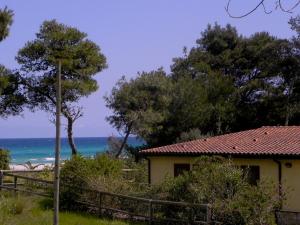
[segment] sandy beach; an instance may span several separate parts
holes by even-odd
[[[26,170],[30,170],[31,169],[27,167],[29,166],[24,165],[16,164],[18,165],[12,164],[8,167],[10,167],[10,170],[15,170],[19,171],[18,170],[22,171]],[[41,170],[45,168],[45,167],[50,168],[54,167],[53,166],[53,164],[49,163],[45,164],[32,164],[32,165],[34,168],[34,170]]]

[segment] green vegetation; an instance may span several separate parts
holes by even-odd
[[[144,72],[139,74],[136,79],[132,79],[128,81],[123,77],[113,89],[111,95],[105,97],[107,107],[115,113],[107,118],[108,122],[120,132],[125,134],[124,143],[126,140],[130,134],[138,135],[148,142],[152,142],[154,138],[151,134],[159,132],[163,127],[159,125],[163,122],[168,112],[167,107],[170,103],[171,97],[172,85],[162,68],[156,71],[152,71],[148,73]],[[121,154],[119,152],[116,156]]]
[[[20,74],[22,82],[26,89],[26,96],[28,99],[28,104],[31,109],[39,109],[48,112],[54,116],[56,101],[56,95],[55,86],[58,61],[62,61],[62,115],[67,119],[67,127],[68,139],[73,155],[78,153],[73,138],[73,123],[83,115],[82,108],[77,104],[82,97],[87,97],[98,89],[98,84],[94,77],[99,72],[103,70],[106,66],[106,58],[101,52],[99,47],[93,42],[87,39],[87,34],[82,32],[75,28],[64,25],[53,20],[51,21],[45,21],[36,35],[36,39],[26,44],[18,53],[16,58],[21,67]]]
[[[116,128],[126,134],[130,133],[142,138],[147,142],[148,146],[160,146],[207,135],[214,135],[260,127],[266,125],[299,125],[300,117],[299,99],[300,91],[299,64],[300,20],[298,16],[290,21],[291,26],[297,35],[290,40],[277,38],[265,32],[256,33],[248,37],[241,36],[235,28],[229,25],[222,27],[216,24],[207,28],[196,41],[196,45],[189,50],[184,49],[184,56],[173,59],[173,65],[171,65],[171,73],[167,74],[161,70],[139,74],[136,78],[129,81],[122,79],[117,83],[110,96],[105,98],[108,107],[112,110],[113,114],[107,120]]]
[[[247,172],[233,165],[230,160],[219,157],[211,157],[203,156],[194,161],[194,170],[176,178],[166,178],[165,182],[160,185],[153,187],[148,196],[154,196],[155,198],[176,201],[183,201],[197,203],[208,203],[212,205],[216,220],[221,222],[225,225],[253,225],[262,224],[275,225],[275,219],[274,210],[280,206],[281,199],[278,197],[276,185],[268,181],[262,182],[257,185],[250,185],[247,180]],[[165,209],[165,213],[172,213],[169,209]]]
[[[140,191],[140,186],[138,183],[147,183],[146,169],[146,165],[142,163],[135,164],[129,160],[120,160],[110,157],[105,154],[101,154],[92,159],[79,156],[74,156],[71,160],[66,160],[61,170],[61,194],[60,192],[61,208],[69,210],[77,210],[82,208],[76,201],[87,197],[84,190],[89,189],[101,191],[106,191],[114,193],[130,194],[135,195]],[[127,168],[130,166],[133,170],[130,174],[124,174],[122,170],[123,168]],[[89,199],[93,202],[96,199]]]
[[[16,115],[20,113],[23,109],[22,107],[26,101],[26,100],[22,92],[19,84],[19,80],[18,76],[11,71],[0,64],[0,118],[5,118],[10,115]],[[13,11],[12,11],[5,7],[4,9],[0,9],[0,42],[4,40],[9,34],[9,29],[12,24],[13,20]]]
[[[86,201],[98,204],[99,200],[96,194],[86,189],[89,189],[133,196],[162,200],[179,201],[202,204],[211,204],[214,214],[214,218],[226,225],[233,225],[237,224],[244,225],[267,224],[271,225],[275,223],[274,212],[280,205],[285,195],[279,197],[276,185],[271,182],[267,181],[260,182],[255,185],[249,183],[247,170],[236,167],[231,160],[220,157],[201,157],[195,160],[193,170],[175,178],[167,177],[162,184],[153,186],[139,185],[145,181],[140,179],[142,173],[146,171],[142,164],[134,167],[138,169],[131,180],[123,175],[121,169],[128,163],[105,155],[100,155],[93,159],[88,159],[78,156],[66,162],[62,169],[62,181],[61,206],[66,210],[79,211],[87,209],[76,201]],[[129,210],[140,214],[141,215],[147,212],[148,206],[140,203],[138,208],[132,200],[111,197],[101,201],[106,204],[119,209]],[[185,210],[168,206],[162,206],[155,216],[173,218],[188,218],[190,212]]]
[[[4,149],[0,149],[0,170],[4,170],[9,169],[10,156],[9,151]]]
[[[4,9],[0,9],[0,42],[4,40],[9,34],[9,30],[11,25],[12,25],[13,21],[13,11],[8,9],[6,6]]]
[[[81,156],[75,156],[65,162],[61,170],[61,183],[64,184],[61,189],[60,197],[61,203],[61,207],[67,209],[76,209],[80,206],[75,201],[80,199],[83,188],[89,188],[89,181],[93,181],[93,180],[103,176],[108,177],[113,177],[117,179],[121,176],[122,162],[120,161],[115,161],[111,159],[106,155],[102,155],[95,158],[96,159],[91,159],[85,158]]]
[[[0,196],[0,225],[51,225],[53,218],[53,214],[51,210],[45,209],[43,207],[43,200],[33,197],[8,197]],[[102,219],[97,218],[93,216],[83,214],[67,212],[60,212],[60,224],[65,225],[129,225],[129,223],[115,220],[114,221]]]
[[[61,171],[61,209],[73,211],[61,213],[61,224],[76,225],[126,224],[127,223],[100,220],[91,216],[72,213],[85,209],[77,202],[83,199],[96,203],[97,199],[94,194],[86,194],[86,189],[90,189],[143,197],[198,203],[211,204],[214,210],[214,217],[225,225],[239,225],[275,224],[273,211],[281,204],[276,188],[270,183],[266,182],[250,185],[247,181],[247,172],[235,167],[230,160],[214,157],[203,157],[195,161],[195,169],[176,178],[167,178],[163,184],[151,187],[140,185],[147,182],[144,162],[137,164],[131,159],[119,159],[125,148],[132,154],[137,150],[126,145],[129,135],[135,135],[146,141],[148,147],[158,146],[190,140],[209,135],[214,135],[260,127],[264,125],[299,125],[300,117],[300,16],[290,19],[291,29],[297,34],[289,40],[277,38],[265,32],[256,33],[249,37],[241,36],[235,28],[229,25],[222,27],[216,24],[207,28],[196,41],[196,45],[189,50],[184,47],[184,56],[173,59],[170,74],[166,74],[162,69],[139,73],[136,78],[127,80],[123,77],[116,85],[109,96],[105,97],[106,105],[114,113],[106,119],[115,128],[125,136],[122,142],[110,140],[110,154],[96,156],[93,160],[79,156],[73,138],[73,125],[82,115],[82,109],[78,104],[83,97],[87,97],[97,90],[98,86],[95,75],[107,67],[106,60],[98,45],[87,39],[87,34],[53,20],[44,22],[36,35],[36,39],[27,43],[18,53],[16,58],[21,67],[16,74],[0,64],[0,118],[21,113],[25,104],[32,110],[44,110],[53,116],[56,103],[56,95],[55,86],[58,60],[62,62],[62,113],[67,122],[68,138],[73,157],[65,162]],[[44,209],[37,198],[0,196],[0,225],[41,225],[52,224],[52,210]],[[13,19],[13,12],[5,8],[0,10],[0,42],[7,38]],[[146,211],[148,206],[136,205],[131,202],[111,197],[111,201],[117,208]],[[9,152],[0,148],[0,169],[7,169],[9,162]],[[183,216],[182,212],[162,207],[159,213],[163,216]],[[133,169],[130,180],[122,171],[123,167]],[[37,188],[33,182],[27,182],[24,186],[32,189]],[[47,179],[50,173],[46,171],[38,176]]]

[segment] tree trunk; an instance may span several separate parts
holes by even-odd
[[[221,117],[222,116],[218,115],[217,122],[217,135],[223,134],[222,133],[222,126]]]
[[[133,123],[131,123],[128,128],[125,136],[119,150],[116,155],[115,157],[118,158],[119,158],[119,157],[121,154],[124,147],[127,142],[127,140],[131,132],[132,124]]]
[[[285,122],[285,126],[288,126],[289,125],[289,121],[292,113],[291,109],[292,105],[290,103],[290,99],[293,93],[294,83],[293,79],[290,84],[289,82],[287,95],[286,106],[286,111]]]
[[[290,112],[290,108],[288,104],[287,106],[286,113],[285,122],[285,126],[288,126],[289,124]]]
[[[68,141],[72,151],[72,156],[77,155],[78,152],[74,142],[73,133],[73,119],[69,117],[67,119],[67,127]]]

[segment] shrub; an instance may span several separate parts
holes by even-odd
[[[10,169],[9,168],[10,156],[9,151],[4,149],[0,149],[0,170]]]
[[[88,189],[90,186],[89,182],[95,180],[100,177],[113,177],[116,179],[121,176],[122,168],[123,166],[121,161],[113,159],[103,153],[102,155],[96,155],[95,159],[85,158],[81,156],[75,156],[65,162],[61,170],[61,191],[60,195],[61,203],[61,207],[65,209],[74,210],[78,209],[79,205],[75,202],[80,199],[84,193],[84,189]]]
[[[133,182],[137,184],[148,184],[148,164],[146,160],[139,160],[139,162],[135,162],[133,158],[129,158],[129,157],[124,160],[125,166],[126,169],[130,169],[129,170],[128,172],[123,174],[124,178]]]
[[[168,178],[162,184],[152,188],[152,196],[162,199],[177,201],[183,201],[197,203],[210,203],[213,207],[215,219],[225,225],[263,225],[267,224],[270,225],[275,224],[274,215],[274,210],[279,206],[280,200],[277,196],[275,185],[269,182],[260,183],[256,186],[249,185],[242,170],[233,165],[232,161],[219,157],[201,157],[194,162],[194,170],[176,178]],[[167,209],[165,213],[171,213]]]

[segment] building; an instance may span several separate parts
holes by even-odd
[[[156,184],[162,181],[166,175],[173,176],[177,176],[186,170],[191,170],[193,166],[193,162],[196,157],[203,155],[218,155],[231,158],[236,165],[248,167],[253,181],[268,179],[278,184],[278,193],[280,194],[282,189],[287,190],[286,195],[286,200],[284,201],[282,210],[300,212],[300,126],[278,126],[274,127],[263,127],[256,129],[233,133],[181,143],[144,150],[140,153],[148,159],[149,167],[149,183]]]

